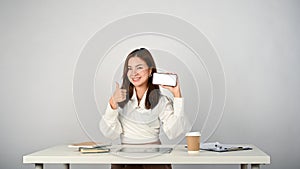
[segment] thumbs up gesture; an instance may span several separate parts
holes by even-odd
[[[110,99],[110,101],[109,102],[112,109],[117,109],[118,107],[118,103],[124,101],[126,99],[127,91],[126,89],[120,89],[119,85],[120,84],[116,82],[116,87],[114,93]]]

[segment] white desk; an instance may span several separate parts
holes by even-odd
[[[237,151],[218,153],[220,152],[202,151],[202,150],[198,153],[188,153],[184,145],[179,145],[175,146],[172,152],[163,154],[157,154],[154,156],[146,158],[143,157],[139,158],[130,158],[118,155],[115,155],[115,148],[121,146],[112,146],[112,153],[106,153],[84,154],[79,152],[77,148],[70,148],[66,145],[61,145],[42,150],[28,155],[23,156],[23,163],[30,163],[35,164],[35,169],[43,169],[43,164],[63,164],[65,167],[65,169],[69,169],[71,164],[139,164],[236,164],[241,166],[241,169],[247,169],[248,163],[252,169],[259,169],[261,164],[270,164],[270,156],[265,153],[255,146],[253,145],[249,145],[254,149],[252,150]],[[162,147],[165,145],[161,145]]]

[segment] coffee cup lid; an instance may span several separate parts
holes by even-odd
[[[189,132],[185,134],[187,135],[185,136],[201,136],[200,132]]]

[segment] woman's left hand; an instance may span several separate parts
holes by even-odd
[[[172,87],[174,86],[159,85],[162,87],[169,90],[173,95],[173,96],[178,98],[182,97],[181,94],[179,82],[178,77],[177,75],[176,86]]]

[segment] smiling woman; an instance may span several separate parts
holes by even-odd
[[[124,108],[124,106],[132,96],[134,87],[137,93],[137,98],[139,101],[141,100],[143,95],[148,88],[145,103],[145,107],[148,109],[153,108],[157,105],[158,101],[159,93],[159,86],[157,85],[153,85],[152,82],[152,74],[157,72],[156,67],[156,65],[153,58],[151,54],[147,49],[143,48],[139,49],[137,49],[131,52],[128,56],[125,61],[123,72],[123,81],[122,88],[124,89],[128,89],[128,96],[124,101],[119,103],[120,107]]]
[[[167,89],[174,95],[174,100],[172,100],[166,96],[162,95],[160,91],[159,86],[152,83],[153,78],[152,74],[157,72],[154,60],[150,52],[144,48],[133,50],[126,58],[123,71],[123,81],[120,89],[117,82],[115,92],[111,97],[105,113],[104,114],[100,122],[100,128],[104,136],[113,139],[117,138],[121,136],[121,140],[122,144],[161,144],[159,137],[161,127],[169,139],[174,139],[184,132],[187,124],[187,121],[184,114],[184,101],[181,95],[179,83],[174,87],[168,86],[160,86]],[[171,168],[171,164],[165,165],[112,165],[112,168]]]

